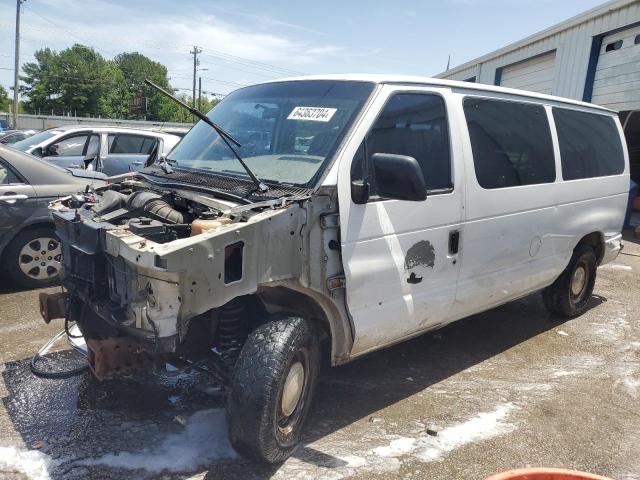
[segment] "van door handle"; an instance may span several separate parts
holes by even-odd
[[[0,201],[10,204],[13,204],[19,201],[23,201],[28,199],[28,196],[23,194],[16,194],[10,193],[0,197]]]
[[[458,253],[459,248],[459,244],[460,232],[457,230],[455,230],[450,232],[449,237],[449,253],[450,255],[454,255]]]

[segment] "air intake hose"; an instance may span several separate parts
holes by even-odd
[[[183,214],[174,208],[157,193],[149,191],[140,191],[132,194],[129,198],[127,203],[131,209],[142,209],[152,217],[158,220],[177,224],[184,223]]]

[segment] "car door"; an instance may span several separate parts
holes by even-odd
[[[126,133],[119,133],[117,134],[109,134],[108,139],[108,153],[106,157],[103,161],[103,172],[110,176],[139,170],[143,168],[149,156],[153,151],[158,141],[155,137]]]
[[[24,224],[35,211],[37,207],[37,198],[34,189],[7,163],[0,158],[0,244],[4,242],[4,236],[13,233]]]
[[[461,171],[453,166],[453,160],[460,152],[459,135],[453,134],[447,106],[449,94],[448,89],[383,86],[368,112],[381,112],[377,117],[361,123],[350,146],[345,149],[340,165],[338,180],[342,256],[345,275],[347,305],[355,328],[352,356],[369,351],[446,322],[455,296],[459,268],[457,246],[461,226],[463,193]],[[351,183],[362,179],[365,154],[369,158],[377,152],[412,156],[420,163],[427,185],[427,199],[416,202],[384,199],[376,196],[375,181],[369,160],[370,200],[363,204],[355,204],[351,192]]]
[[[56,141],[45,148],[43,154],[43,159],[58,166],[66,168],[85,168],[85,155],[90,142],[95,149],[96,138],[99,146],[99,136],[91,135],[89,131],[77,134],[71,135]]]

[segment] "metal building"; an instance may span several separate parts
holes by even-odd
[[[619,111],[624,126],[631,157],[632,177],[640,184],[640,0],[613,0],[559,24],[510,45],[437,75],[441,78],[498,85],[545,93],[592,102]]]

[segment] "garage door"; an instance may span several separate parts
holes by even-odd
[[[555,51],[503,68],[502,71],[500,81],[501,86],[520,89],[548,94],[552,94],[553,78],[556,54]]]
[[[635,27],[604,37],[602,43],[595,76],[591,102],[617,110],[635,110],[640,109],[640,27]]]

